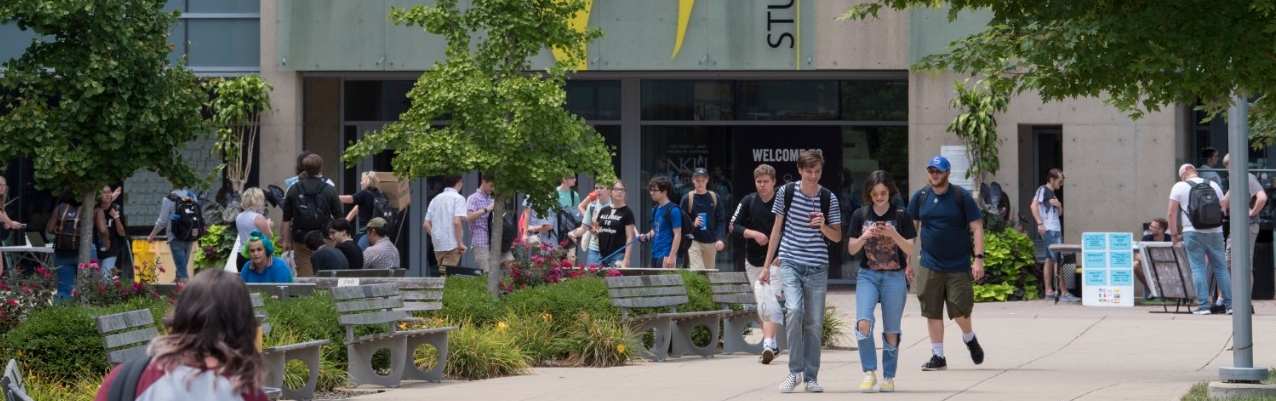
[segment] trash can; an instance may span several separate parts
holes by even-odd
[[[1269,229],[1264,229],[1259,232],[1253,252],[1252,266],[1253,270],[1253,277],[1251,297],[1256,300],[1270,300],[1276,298],[1276,266],[1276,258],[1273,240],[1273,231]]]

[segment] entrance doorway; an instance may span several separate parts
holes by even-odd
[[[1062,128],[1058,126],[1026,126],[1020,128],[1020,161],[1020,178],[1018,207],[1020,218],[1025,220],[1024,227],[1035,227],[1037,223],[1030,209],[1031,202],[1037,188],[1046,183],[1048,172],[1053,168],[1063,169]],[[1055,194],[1062,203],[1064,200],[1064,191],[1061,187]],[[1030,237],[1037,240],[1038,236],[1036,230],[1027,230]]]

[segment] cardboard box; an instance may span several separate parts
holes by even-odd
[[[391,207],[397,210],[403,210],[410,204],[411,196],[409,180],[396,177],[393,172],[377,172],[377,187],[379,191],[386,195],[389,199]]]

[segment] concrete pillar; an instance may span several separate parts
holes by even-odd
[[[260,5],[260,28],[261,42],[260,49],[261,77],[274,86],[274,90],[271,94],[272,111],[261,118],[261,125],[259,178],[262,186],[273,184],[283,187],[284,180],[295,174],[295,155],[303,149],[302,132],[302,99],[303,87],[300,73],[281,69],[281,55],[277,52],[280,15],[279,0],[261,0]],[[282,221],[282,213],[276,207],[269,212],[278,229]]]

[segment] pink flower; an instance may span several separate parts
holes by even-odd
[[[9,305],[13,305],[16,306],[19,304],[17,300],[15,299],[9,299],[8,302]]]

